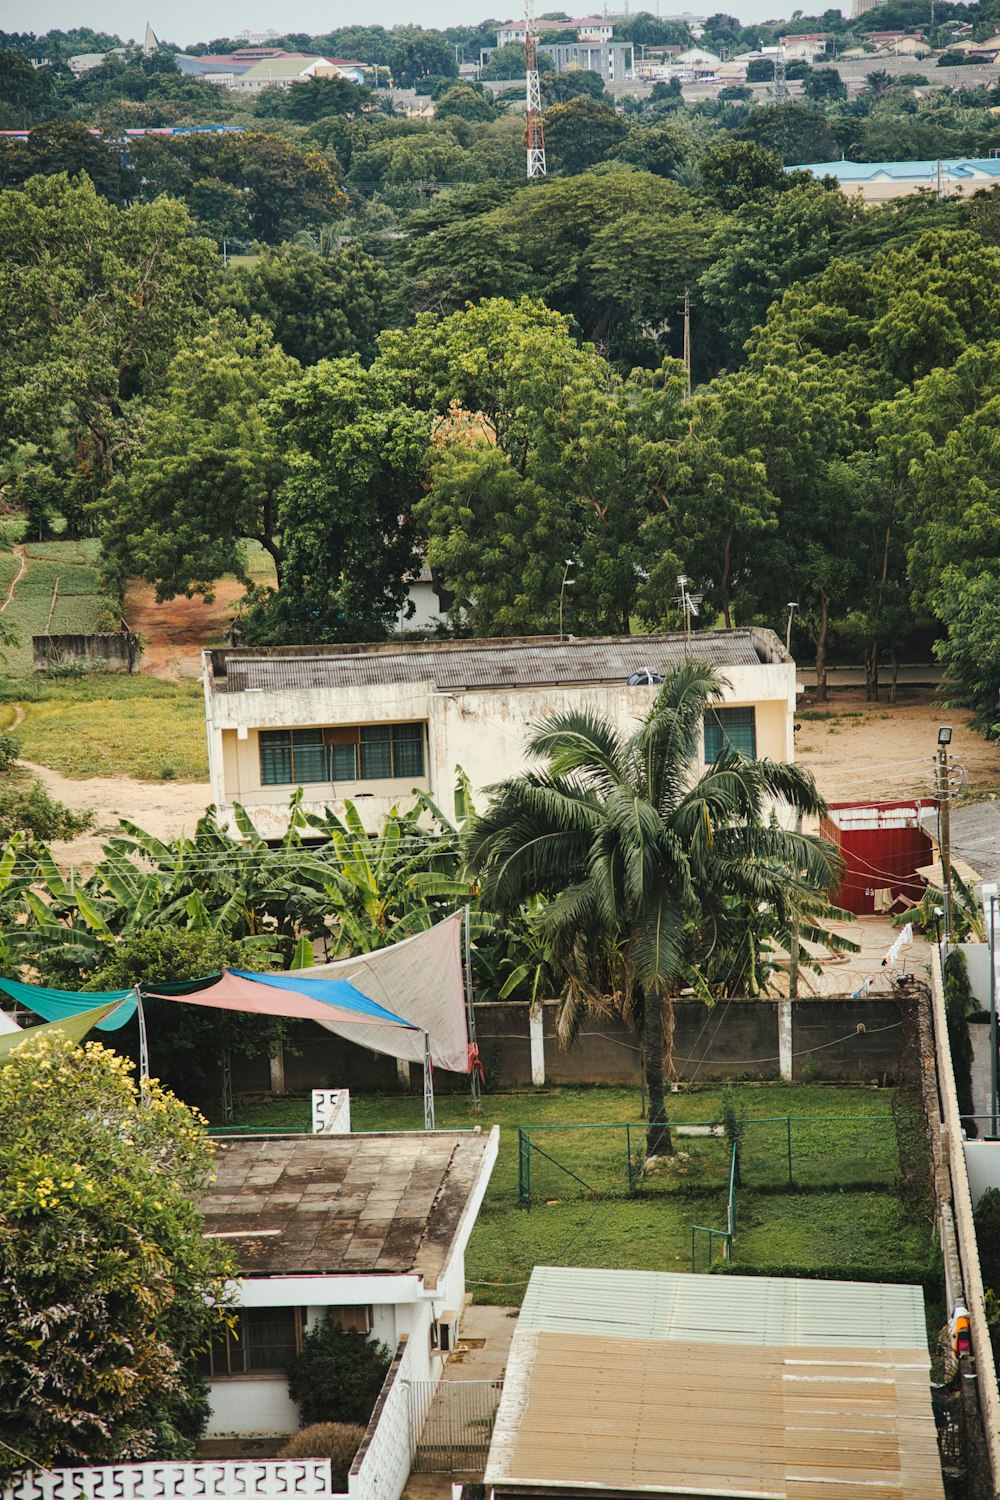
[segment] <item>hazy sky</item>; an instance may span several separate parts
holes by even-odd
[[[466,0],[368,0],[362,5],[326,0],[216,0],[207,6],[200,0],[147,0],[154,8],[147,14],[137,10],[133,0],[0,0],[0,29],[35,32],[84,26],[142,40],[147,18],[158,36],[182,46],[231,34],[234,29],[322,32],[346,25],[415,23],[435,28],[476,22],[485,12],[477,5],[474,11]],[[647,0],[646,4],[633,3],[633,10],[645,9],[665,15],[683,9],[707,14],[721,9],[748,22],[790,13],[796,4],[819,13],[825,8],[825,0],[816,0],[814,8],[793,0],[776,10],[774,0],[738,0],[738,4],[715,0],[704,6],[689,0]],[[573,9],[563,0],[536,0],[536,10]],[[508,9],[494,12],[500,20],[522,12],[522,5],[514,0]]]

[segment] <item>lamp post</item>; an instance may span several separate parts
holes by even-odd
[[[790,641],[794,611],[799,607],[796,601],[789,601],[787,605],[788,613],[788,617],[786,627],[786,654],[790,656]]]
[[[996,1138],[998,1133],[998,1042],[996,976],[996,938],[995,923],[998,886],[995,882],[982,883],[981,890],[982,900],[989,905],[990,994],[990,1076],[991,1098],[991,1137]]]
[[[948,748],[952,739],[952,726],[942,724],[938,731],[938,786],[939,808],[940,851],[945,902],[945,937],[947,942],[951,941],[953,927],[952,916],[952,894],[950,836],[950,793],[948,775]]]
[[[559,633],[560,643],[564,638],[564,597],[566,588],[574,586],[576,579],[569,577],[570,570],[576,567],[575,559],[567,557],[565,564],[560,590],[559,601]]]

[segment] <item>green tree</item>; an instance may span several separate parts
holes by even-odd
[[[584,171],[611,155],[628,134],[628,126],[613,108],[586,97],[580,96],[547,108],[544,119],[547,157],[553,167],[565,175],[572,175]]]
[[[679,432],[682,392],[675,367],[621,379],[592,348],[580,348],[570,336],[565,320],[538,302],[491,299],[442,320],[424,314],[411,330],[382,335],[382,359],[401,373],[418,402],[444,419],[425,494],[415,512],[427,538],[427,559],[478,633],[496,635],[552,630],[558,625],[561,581],[567,557],[577,559],[580,573],[566,608],[567,627],[577,631],[628,632],[645,556],[638,534],[643,517],[660,501],[650,487],[643,446],[651,432],[663,437]]]
[[[831,102],[847,98],[847,87],[836,68],[826,67],[810,70],[803,81],[803,94],[814,102]]]
[[[232,1268],[226,1250],[202,1236],[203,1223],[192,1200],[211,1178],[211,1149],[197,1116],[153,1081],[141,1100],[127,1062],[94,1043],[78,1047],[56,1035],[34,1040],[29,1034],[0,1073],[0,1311],[5,1335],[0,1346],[0,1471],[8,1478],[25,1466],[20,1454],[35,1465],[93,1464],[190,1455],[207,1416],[206,1392],[194,1369],[194,1357],[225,1315],[225,1281]]]
[[[467,840],[468,859],[479,876],[484,907],[504,915],[538,894],[549,899],[538,924],[571,977],[571,994],[596,1000],[614,993],[626,1015],[640,1020],[649,1099],[648,1154],[672,1151],[665,1104],[664,1069],[672,1064],[673,1000],[717,945],[733,947],[736,931],[760,925],[768,912],[778,931],[787,934],[803,919],[811,933],[837,875],[835,852],[818,837],[785,832],[768,817],[772,800],[813,815],[824,806],[808,771],[771,761],[748,761],[728,749],[692,783],[690,766],[698,751],[703,717],[723,685],[712,671],[692,662],[667,677],[645,722],[627,739],[608,720],[583,712],[549,716],[529,744],[542,769],[495,786],[487,812],[474,822]]]
[[[222,136],[196,133],[169,138],[146,136],[129,144],[136,191],[142,201],[151,201],[166,193],[186,200],[199,182],[223,182],[244,195],[250,236],[270,244],[292,237],[299,230],[323,224],[343,214],[348,202],[338,183],[335,169],[328,158],[312,146],[262,131],[247,130]]]
[[[762,147],[776,153],[787,166],[837,159],[838,151],[835,139],[825,118],[808,107],[795,103],[764,105],[750,112],[743,123],[733,133],[735,139],[755,142]]]
[[[771,199],[744,204],[718,230],[710,246],[711,264],[700,279],[704,300],[724,331],[728,349],[735,355],[782,289],[825,268],[835,252],[838,238],[861,211],[842,194],[818,183],[803,183]]]
[[[268,330],[258,320],[244,325],[233,312],[223,312],[178,354],[166,374],[162,394],[148,415],[142,453],[116,481],[102,506],[102,535],[107,563],[121,584],[130,572],[155,583],[159,599],[199,593],[210,599],[216,580],[231,572],[249,583],[243,539],[253,538],[271,555],[280,584],[284,575],[287,541],[279,511],[279,492],[289,472],[287,441],[264,417],[264,407],[300,374],[299,366],[274,345]]]
[[[525,49],[522,44],[508,44],[493,50],[487,62],[483,67],[480,74],[481,79],[493,81],[515,80],[523,83],[526,68]],[[551,60],[544,54],[539,54],[539,71],[552,68]]]
[[[947,638],[935,645],[936,652],[946,665],[948,690],[952,702],[973,710],[973,724],[992,740],[1000,739],[1000,580],[994,572],[985,572],[970,579],[960,576],[957,569],[947,569],[938,588],[942,614],[947,626]]]
[[[28,58],[19,50],[4,47],[0,52],[0,112],[7,111],[10,127],[23,129],[46,117],[50,110],[53,93],[53,80],[49,69],[34,67]]]
[[[264,118],[286,119],[305,125],[333,115],[348,115],[372,107],[375,102],[372,91],[348,79],[339,77],[317,77],[299,86],[288,88],[277,87],[264,89],[254,101],[254,114]]]
[[[599,74],[591,70],[583,69],[571,72],[559,73],[551,67],[540,70],[540,91],[543,108],[579,97],[588,97],[607,104],[610,97],[606,92],[604,81]]]
[[[455,118],[471,122],[481,122],[495,119],[496,112],[491,101],[484,92],[465,84],[459,84],[450,88],[440,97],[435,106],[435,119],[442,120]]]
[[[30,131],[27,141],[11,140],[4,142],[0,151],[0,188],[17,187],[36,175],[53,176],[63,174],[73,178],[85,172],[101,196],[116,204],[121,204],[124,192],[124,179],[119,161],[108,142],[92,133],[84,124],[74,121],[57,121],[37,125]]]
[[[182,205],[165,200],[120,211],[98,195],[88,178],[33,177],[21,191],[0,192],[0,301],[6,331],[0,355],[0,439],[7,448],[33,443],[38,464],[49,464],[66,484],[62,508],[74,528],[83,524],[82,503],[100,495],[135,439],[135,411],[161,381],[178,347],[194,330],[216,267],[213,246],[193,236],[191,221]]]
[[[380,640],[396,622],[406,594],[406,578],[418,563],[413,507],[421,494],[429,455],[430,417],[408,403],[402,383],[378,363],[367,372],[357,360],[322,361],[276,397],[270,406],[270,441],[287,449],[290,469],[281,489],[277,519],[286,555],[278,591],[265,593],[243,616],[240,624],[248,640],[273,643]]]
[[[302,365],[312,365],[323,359],[358,354],[366,364],[374,357],[376,336],[388,320],[385,306],[390,280],[384,268],[355,243],[350,243],[326,255],[302,245],[284,246],[280,251],[266,250],[251,267],[237,267],[220,287],[220,299],[248,319],[255,313],[268,322],[284,352]]]
[[[698,159],[698,170],[703,187],[722,208],[732,211],[749,202],[784,191],[791,183],[784,171],[780,156],[752,141],[719,140]]]
[[[689,131],[674,121],[669,120],[653,125],[633,128],[617,152],[617,158],[638,168],[662,177],[682,180],[691,172],[695,157],[694,141]]]

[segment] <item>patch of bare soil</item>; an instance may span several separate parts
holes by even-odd
[[[224,579],[217,582],[213,604],[208,604],[199,596],[189,599],[181,596],[161,604],[156,601],[154,587],[132,579],[126,593],[125,613],[131,629],[143,636],[144,646],[141,667],[143,672],[174,681],[199,677],[201,670],[200,651],[207,646],[221,641],[232,620],[236,604],[245,594],[245,586],[233,579]]]
[[[118,820],[124,817],[165,842],[184,833],[192,834],[211,799],[209,783],[150,783],[123,776],[70,779],[44,766],[22,761],[22,765],[36,776],[52,796],[75,810],[92,809],[95,814],[95,828],[89,833],[71,841],[53,841],[50,846],[58,867],[90,873],[100,858],[102,847],[110,835],[118,831]]]
[[[828,704],[817,703],[813,693],[805,694],[797,709],[796,760],[813,772],[820,790],[829,802],[866,799],[889,800],[934,795],[938,726],[952,724],[954,735],[948,754],[952,763],[965,768],[967,791],[1000,791],[1000,745],[988,742],[968,726],[971,715],[963,710],[942,708],[932,689],[903,689],[896,704],[866,702],[862,689],[832,689]]]

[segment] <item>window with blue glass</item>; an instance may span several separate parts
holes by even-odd
[[[704,743],[705,761],[709,765],[719,756],[724,747],[738,752],[749,759],[756,759],[756,735],[755,708],[714,708],[706,711],[704,722]]]
[[[300,730],[269,730],[259,732],[261,785],[302,785],[319,782],[338,783],[358,781],[423,778],[426,769],[425,726],[422,722],[368,726],[341,726]]]

